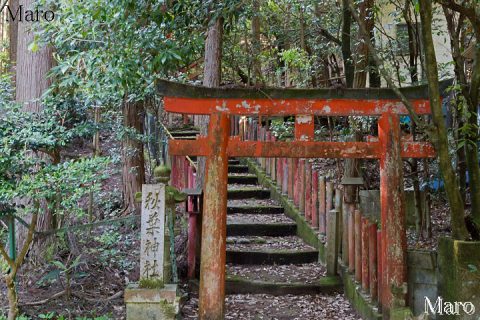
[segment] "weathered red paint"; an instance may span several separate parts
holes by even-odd
[[[354,223],[355,231],[354,229],[355,238],[354,242],[355,246],[355,280],[360,283],[361,283],[362,272],[361,271],[362,253],[361,248],[361,214],[359,210],[355,210],[354,215]]]
[[[306,178],[305,180],[306,172],[305,170],[306,166],[306,160],[304,159],[300,159],[299,164],[299,186],[298,197],[299,205],[298,203],[299,210],[301,214],[305,215],[305,184]]]
[[[194,211],[192,207],[188,212],[189,217],[188,226],[187,260],[188,270],[188,278],[191,279],[195,278],[196,260],[196,250],[197,228],[197,216],[199,213]]]
[[[199,296],[199,319],[219,320],[224,318],[225,279],[226,259],[226,229],[227,195],[228,162],[227,149],[230,122],[227,114],[211,114],[208,132],[210,138],[209,142],[212,153],[207,159],[206,168],[202,233],[201,260],[201,266]]]
[[[355,269],[355,229],[354,216],[355,218],[354,211],[354,205],[349,203],[348,203],[346,208],[348,211],[348,254],[349,258],[348,259],[349,263],[348,265],[348,269],[350,273],[353,273]]]
[[[271,163],[270,159],[266,159],[266,171],[267,175],[270,175],[271,171]],[[266,131],[265,141],[270,142],[271,140],[271,133],[270,131]]]
[[[197,197],[189,196],[187,205],[188,219],[188,231],[187,252],[188,278],[192,280],[195,276],[196,256],[197,227],[197,215],[199,214],[198,201]],[[195,175],[193,167],[189,166],[188,169],[188,188],[195,188]]]
[[[276,172],[277,174],[276,167],[276,158],[270,158],[270,171],[272,180],[276,181]],[[275,136],[272,133],[270,139],[271,142],[275,142],[276,140]]]
[[[293,199],[294,197],[294,188],[295,180],[296,164],[296,160],[292,158],[288,158],[288,163],[287,167],[288,171],[288,197],[289,199]]]
[[[227,150],[229,157],[250,157],[273,158],[282,157],[305,158],[347,158],[380,159],[382,150],[379,142],[325,142],[303,141],[293,141],[289,142],[279,141],[275,142],[269,141],[243,141],[232,137],[229,142]],[[196,140],[170,140],[169,147],[170,154],[189,156],[208,156],[210,153],[206,137],[200,137]],[[434,148],[428,143],[424,142],[403,142],[401,154],[403,158],[431,158],[435,156]]]
[[[318,192],[319,198],[319,232],[322,234],[326,234],[326,184],[325,177],[320,175],[319,180],[319,194]]]
[[[368,230],[369,222],[367,217],[363,216],[361,219],[361,241],[362,259],[361,263],[362,281],[362,289],[368,292],[370,284],[369,281],[369,234]]]
[[[371,221],[368,227],[369,239],[368,251],[369,253],[369,279],[370,295],[373,301],[377,300],[378,287],[377,276],[377,224]]]
[[[164,99],[164,107],[167,112],[190,114],[201,114],[206,115],[218,112],[234,115],[257,115],[276,116],[299,115],[340,116],[377,116],[386,112],[407,115],[408,111],[400,101],[395,99],[376,99],[364,100],[342,99],[271,99],[267,98],[263,99],[243,99],[227,98],[223,99],[211,98],[190,98],[170,97],[166,96]],[[417,114],[430,114],[430,102],[426,99],[410,100]]]
[[[317,229],[318,229],[319,203],[319,193],[318,195],[319,189],[319,174],[318,170],[314,169],[312,171],[312,188],[311,209],[311,224],[312,228]]]
[[[361,158],[374,159],[379,157],[380,152],[379,145],[375,143],[355,142],[324,142],[302,141],[296,141],[286,142],[282,141],[274,142],[266,142],[250,141],[246,142],[236,141],[229,142],[228,153],[230,157],[281,157],[306,158]],[[198,149],[202,150],[204,147],[197,147],[190,141],[183,141],[190,146],[184,152],[191,152]]]
[[[295,139],[299,141],[313,141],[314,139],[314,119],[313,115],[297,115],[295,121]]]
[[[204,98],[200,99],[166,97],[164,99],[166,111],[188,114],[212,114],[208,138],[200,137],[194,141],[170,141],[170,154],[180,156],[192,155],[208,157],[204,213],[208,218],[203,219],[202,266],[200,289],[200,319],[221,319],[223,314],[225,263],[227,157],[257,157],[262,168],[267,168],[273,179],[277,178],[276,162],[272,159],[267,162],[265,158],[357,158],[380,159],[381,183],[381,222],[383,231],[377,233],[377,272],[383,277],[378,277],[378,295],[387,314],[393,303],[392,288],[401,287],[406,278],[405,250],[406,250],[401,158],[435,156],[432,146],[425,142],[417,142],[401,137],[398,122],[398,114],[407,114],[406,108],[397,100],[381,99],[354,100],[350,99],[231,99]],[[313,115],[336,116],[363,116],[382,115],[379,121],[379,140],[371,139],[366,142],[314,142]],[[357,282],[368,277],[361,274],[361,255],[368,263],[369,277],[372,263],[369,255],[361,254],[373,247],[372,240],[368,240],[368,249],[362,247],[360,239],[359,211],[354,211],[353,205],[348,206],[349,247],[349,271],[355,270]],[[267,131],[261,124],[261,117],[272,115],[296,115],[295,142],[274,142],[266,137]],[[286,190],[298,206],[301,194],[298,184],[301,176],[294,161],[290,159],[283,172]],[[177,184],[184,180],[181,172],[184,164],[176,162],[181,158],[177,157],[172,163],[172,181]],[[245,121],[245,129],[232,117],[232,132],[227,115],[259,115],[259,120]],[[412,100],[418,114],[428,114],[430,110],[428,99]],[[325,233],[326,191],[319,180],[319,209],[321,208],[323,188],[323,233]],[[251,141],[241,141],[243,129]],[[228,138],[229,132],[236,134],[240,132],[240,136]],[[320,230],[322,233],[322,213],[319,217]],[[313,216],[306,207],[306,216]],[[312,201],[306,201],[307,207],[312,205]]]
[[[275,159],[276,163],[275,165],[276,167],[276,182],[278,187],[282,190],[283,180],[283,159],[281,158],[277,158]]]
[[[293,200],[294,203],[298,208],[299,204],[299,199],[300,179],[300,159],[294,159],[295,163],[294,170],[295,168],[294,178],[294,182],[293,180],[294,186],[293,191],[294,195]]]
[[[286,158],[282,158],[283,168],[283,174],[282,190],[282,194],[286,194],[288,193],[288,189],[289,183],[288,185],[289,173],[289,166],[288,159]]]
[[[305,197],[304,202],[305,200],[305,217],[308,222],[312,222],[312,165],[307,159],[306,163],[305,176],[305,189],[304,193]]]
[[[403,188],[403,165],[401,157],[400,130],[399,115],[388,113],[381,116],[378,122],[379,134],[379,142],[382,146],[383,153],[380,159],[380,194],[381,208],[382,246],[381,256],[382,262],[382,304],[386,315],[388,316],[390,310],[393,306],[394,297],[392,292],[401,292],[403,287],[407,280],[406,255],[405,198]],[[400,300],[405,299],[401,294],[394,299]]]

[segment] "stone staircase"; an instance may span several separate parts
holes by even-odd
[[[307,226],[301,224],[303,219],[297,220],[298,225],[284,213],[284,207],[278,202],[272,199],[270,190],[260,187],[257,175],[249,172],[249,167],[239,160],[232,158],[229,162],[227,219],[227,236],[226,319],[342,319],[355,320],[359,319],[342,294],[343,286],[339,277],[326,277],[326,268],[319,263],[319,251],[305,242],[298,236]],[[190,293],[182,308],[182,319],[198,319],[198,281],[190,281]],[[191,128],[172,130],[172,135],[177,139],[195,139],[198,131]],[[293,204],[282,201],[286,208]],[[195,163],[197,157],[191,157]]]
[[[284,214],[284,209],[276,202],[270,198],[270,191],[261,187],[257,182],[257,177],[249,172],[248,166],[243,164],[238,160],[229,160],[227,227],[227,279],[226,288],[227,294],[269,294],[274,295],[327,293],[342,291],[342,286],[338,277],[325,277],[326,270],[318,261],[319,251],[304,242],[297,234],[297,224]]]

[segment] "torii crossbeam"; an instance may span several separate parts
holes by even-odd
[[[355,158],[380,159],[382,249],[380,255],[383,267],[381,301],[385,311],[391,310],[393,299],[392,290],[402,287],[406,281],[406,240],[402,158],[426,158],[435,156],[433,148],[428,142],[401,141],[399,115],[408,115],[407,110],[391,89],[380,88],[372,89],[347,89],[339,91],[334,89],[238,89],[209,88],[159,81],[158,90],[164,97],[164,107],[167,112],[210,116],[208,136],[188,141],[170,141],[170,155],[207,156],[202,233],[200,283],[200,319],[223,319],[224,315],[226,245],[227,179],[228,157],[276,157],[299,158]],[[378,116],[379,141],[361,142],[314,142],[314,118],[316,116]],[[230,129],[229,116],[295,116],[295,140],[290,142],[241,141],[239,137],[229,137]],[[427,86],[401,88],[402,93],[410,100],[417,114],[426,115],[430,113]],[[442,87],[446,87],[449,83],[443,82]]]

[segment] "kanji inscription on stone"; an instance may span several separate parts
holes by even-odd
[[[158,279],[163,281],[164,246],[165,226],[165,184],[159,184],[149,185],[151,184],[142,186],[141,228],[141,241],[140,264],[140,278],[147,279]]]

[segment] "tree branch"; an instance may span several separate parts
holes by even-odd
[[[0,245],[0,253],[2,257],[6,260],[11,269],[13,269],[15,265],[15,262],[10,258],[5,249],[3,245],[1,243]]]
[[[466,16],[470,19],[475,19],[475,11],[470,8],[461,5],[456,3],[454,0],[436,0],[437,2],[443,6],[445,6],[454,11],[461,13]]]
[[[361,21],[358,15],[355,10],[352,0],[347,0],[349,5],[351,14],[357,22],[364,36],[364,40],[368,47],[369,51],[372,55],[372,57],[377,65],[379,71],[382,76],[386,81],[388,85],[400,99],[407,109],[411,118],[416,125],[420,128],[425,129],[425,124],[419,117],[415,112],[413,106],[410,101],[406,98],[395,84],[389,74],[385,68],[383,61],[381,60],[372,44],[370,37],[369,37],[364,24],[364,21]]]
[[[27,236],[24,243],[22,248],[21,251],[17,257],[17,259],[15,262],[14,268],[12,268],[12,274],[14,278],[18,270],[22,264],[24,260],[34,236],[35,231],[38,219],[38,214],[39,206],[40,205],[36,204],[36,211],[32,216],[31,222],[29,227],[28,230]]]
[[[330,33],[325,29],[319,26],[318,25],[320,35],[321,35],[328,40],[333,42],[338,45],[341,45],[341,41]]]
[[[338,45],[341,46],[341,40],[333,35],[324,28],[320,26],[318,26],[320,35],[321,35],[328,40],[333,42]],[[319,7],[316,3],[314,12],[316,17],[319,18],[321,17],[321,12]]]

